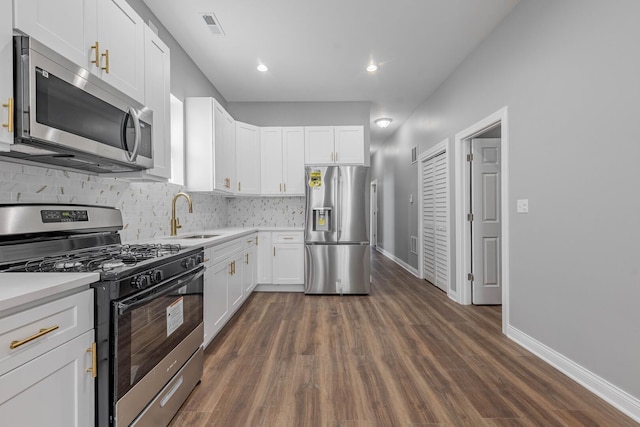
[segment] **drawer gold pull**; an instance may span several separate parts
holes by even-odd
[[[97,358],[96,343],[94,342],[91,347],[87,348],[86,352],[91,352],[92,354],[92,365],[91,367],[86,369],[86,373],[87,372],[91,373],[93,378],[97,378]]]
[[[96,67],[100,67],[100,60],[99,43],[100,42],[96,41],[94,46],[93,44],[90,49],[95,50],[94,58],[91,62],[91,63],[96,65]]]
[[[104,70],[108,75],[110,71],[109,54],[109,50],[107,49],[106,48],[105,53],[101,54],[102,57],[105,57],[105,63],[106,65],[100,68],[103,70]]]
[[[10,345],[10,349],[15,349],[38,338],[43,336],[59,328],[57,325],[52,327],[40,329],[40,331],[32,336],[27,338],[23,340],[16,341],[12,341]]]
[[[293,237],[283,237],[284,240],[293,240]]]

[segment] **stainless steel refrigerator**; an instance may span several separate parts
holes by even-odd
[[[364,166],[307,166],[305,174],[306,178],[305,243],[305,294],[370,294],[369,202],[370,170]]]

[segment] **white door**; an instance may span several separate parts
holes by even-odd
[[[472,231],[472,304],[502,304],[501,268],[500,264],[501,256],[501,222],[500,215],[501,211],[500,162],[500,139],[472,139],[471,148],[473,159],[471,163],[471,194],[473,219],[471,223]]]
[[[447,156],[445,151],[422,162],[422,227],[423,232],[422,239],[422,262],[424,278],[444,291],[448,293],[449,269],[447,220],[448,216],[448,203]]]

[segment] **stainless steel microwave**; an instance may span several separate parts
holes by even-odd
[[[110,86],[88,71],[54,52],[31,37],[15,36],[14,41],[15,142],[11,147],[11,151],[0,154],[24,161],[42,163],[58,168],[70,168],[95,173],[125,172],[153,168],[152,121],[152,111]]]

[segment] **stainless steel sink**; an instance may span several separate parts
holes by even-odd
[[[202,234],[200,235],[181,236],[177,236],[177,238],[188,239],[206,239],[220,236],[217,234]]]

